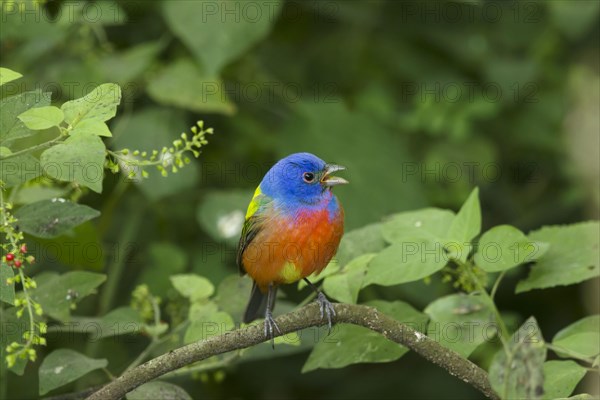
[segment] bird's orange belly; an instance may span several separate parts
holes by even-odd
[[[276,222],[272,220],[269,228],[263,229],[252,241],[245,250],[242,259],[243,265],[246,271],[256,282],[261,289],[266,289],[270,283],[277,284],[295,282],[314,273],[319,273],[329,262],[337,250],[343,231],[343,210],[331,220],[326,210],[301,214],[295,219],[278,218]]]

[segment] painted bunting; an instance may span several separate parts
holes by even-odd
[[[275,330],[280,331],[272,316],[278,285],[292,283],[304,279],[316,293],[322,318],[326,317],[331,330],[331,318],[336,313],[324,294],[315,287],[307,278],[310,274],[322,272],[336,252],[343,233],[344,215],[343,208],[331,190],[333,186],[348,183],[345,179],[333,176],[334,172],[345,170],[342,166],[327,163],[311,153],[294,153],[277,162],[267,173],[256,190],[247,211],[237,253],[237,264],[242,274],[247,273],[253,280],[251,296],[242,321],[248,323],[262,315],[265,319],[265,336],[273,339]]]

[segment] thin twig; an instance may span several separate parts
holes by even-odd
[[[59,136],[46,142],[41,143],[37,145],[21,150],[1,157],[0,156],[0,160],[5,161],[9,159],[27,154],[36,151],[50,147],[55,144],[66,138],[66,135],[62,134]]]

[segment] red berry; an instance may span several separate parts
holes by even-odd
[[[16,260],[14,261],[14,265],[16,268],[20,268],[22,266],[22,262],[20,260]]]
[[[20,247],[20,252],[23,254],[27,253],[27,246],[28,245],[24,244]]]
[[[7,262],[10,262],[14,260],[14,254],[10,253],[8,253],[5,257]]]

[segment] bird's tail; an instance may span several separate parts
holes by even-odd
[[[255,281],[253,283],[250,299],[246,308],[243,318],[243,323],[249,323],[258,318],[263,316],[265,312],[267,303],[267,296],[263,293],[261,291]]]

